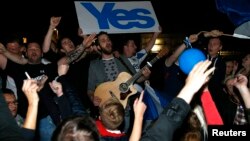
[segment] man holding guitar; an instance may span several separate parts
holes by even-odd
[[[111,98],[114,97],[120,101],[124,108],[126,108],[128,100],[130,96],[136,94],[138,91],[133,85],[136,80],[142,76],[143,70],[144,72],[146,67],[147,69],[153,66],[154,63],[168,53],[169,49],[165,48],[159,52],[156,56],[155,58],[154,58],[149,62],[141,69],[136,73],[132,76],[129,73],[125,72],[121,72],[118,76],[114,81],[111,81],[105,82],[97,86],[97,87],[95,90],[94,96],[99,97],[103,100],[100,103],[101,106],[103,102],[106,101]]]
[[[90,64],[89,68],[88,85],[88,95],[90,99],[94,104],[95,106],[99,106],[99,104],[101,101],[101,99],[97,97],[94,97],[94,92],[97,86],[102,83],[104,82],[111,81],[115,80],[119,73],[122,72],[128,72],[128,71],[124,65],[116,58],[113,56],[112,51],[112,42],[106,32],[100,32],[97,36],[97,40],[98,47],[101,52],[101,57],[91,61]]]
[[[89,69],[88,86],[88,95],[91,100],[96,107],[101,107],[103,103],[112,97],[117,98],[121,103],[128,114],[125,120],[125,130],[129,129],[130,123],[126,120],[130,120],[131,116],[129,111],[133,108],[126,108],[127,102],[129,95],[137,93],[138,91],[133,84],[144,74],[147,69],[149,70],[147,66],[135,73],[135,77],[131,77],[131,75],[127,67],[122,63],[120,59],[114,57],[112,49],[112,43],[107,33],[105,32],[100,32],[97,36],[97,45],[101,52],[101,58],[91,61]],[[117,97],[116,95],[120,95],[121,93],[123,96],[122,98],[123,102],[120,101],[121,97]],[[125,82],[127,80],[130,82]]]
[[[90,99],[91,99],[95,106],[99,106],[100,103],[105,101],[105,98],[107,101],[106,95],[98,95],[98,97],[94,97],[94,93],[97,87],[101,84],[105,82],[114,81],[118,76],[121,72],[126,72],[129,74],[130,71],[128,69],[119,59],[114,57],[113,54],[112,49],[112,43],[107,33],[105,32],[100,32],[97,36],[97,40],[98,48],[99,48],[101,52],[101,58],[91,61],[89,69],[88,86],[88,95]],[[131,86],[129,90],[136,93],[138,91],[133,87],[135,86]],[[144,67],[141,71],[142,74],[149,70]],[[108,88],[112,88],[112,87],[108,85],[104,86],[108,89]],[[109,94],[108,99],[112,94],[112,92],[109,92]],[[142,77],[140,74],[139,78]],[[125,77],[128,78],[130,77]]]
[[[131,75],[133,75],[139,71],[140,71],[142,62],[144,61],[150,51],[153,47],[157,38],[160,34],[162,31],[161,27],[159,25],[159,31],[161,32],[155,32],[145,47],[141,49],[137,53],[137,47],[134,40],[130,36],[124,40],[123,46],[122,49],[122,54],[116,57],[120,58],[120,59],[129,70]],[[142,77],[141,77],[136,81],[139,83],[141,83],[148,79],[150,76],[151,72],[148,67],[144,67],[145,73],[143,73]]]

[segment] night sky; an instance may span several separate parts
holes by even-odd
[[[2,41],[9,35],[15,33],[23,36],[30,36],[38,38],[42,40],[47,31],[49,25],[49,21],[51,16],[62,16],[61,22],[58,28],[60,34],[64,34],[66,35],[73,36],[77,34],[78,23],[75,9],[73,0],[59,1],[55,0],[52,2],[42,1],[38,2],[34,1],[30,2],[23,0],[24,1],[10,2],[0,2],[0,16],[1,20],[0,29],[0,41]],[[152,0],[152,4],[159,22],[163,29],[163,33],[168,34],[185,34],[189,35],[195,33],[197,33],[202,30],[207,30],[218,29],[226,33],[232,34],[235,27],[229,20],[227,16],[223,13],[219,12],[216,8],[215,2],[212,0],[192,0],[188,1],[180,0]]]

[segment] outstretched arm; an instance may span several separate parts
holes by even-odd
[[[46,35],[43,42],[43,48],[42,46],[43,53],[47,53],[49,50],[52,44],[51,44],[53,32],[54,32],[54,28],[55,30],[56,28],[59,24],[61,19],[61,17],[51,17],[50,20],[50,25]]]
[[[87,55],[87,49],[91,47],[92,42],[96,40],[95,35],[96,37],[96,33],[94,33],[88,36],[84,36],[84,39],[82,43],[76,47],[76,48],[73,52],[68,55],[63,57],[57,62],[58,66],[64,64],[69,64],[75,61],[78,61],[83,58]]]
[[[205,60],[207,61],[197,63],[189,74],[186,80],[186,82],[184,86],[180,92],[177,96],[178,98],[182,98],[184,100],[189,104],[191,101],[195,93],[202,87],[204,83],[208,81],[209,77],[209,75],[213,72],[215,68],[213,67],[208,70],[207,69],[211,63],[211,61]]]
[[[168,67],[169,67],[175,62],[176,62],[181,53],[187,48],[185,44],[186,43],[183,43],[178,47],[177,48],[173,53],[172,55],[168,57],[165,61],[165,65]],[[198,40],[198,36],[195,34],[193,34],[189,36],[189,42],[192,43],[196,42]]]
[[[18,63],[19,64],[24,64],[22,65],[27,64],[28,60],[22,56],[20,55],[14,54],[10,52],[6,49],[2,43],[0,43],[0,53],[2,54],[7,58],[14,62]]]
[[[185,119],[191,108],[189,104],[191,101],[194,95],[203,85],[203,84],[207,82],[209,78],[209,76],[213,71],[215,69],[214,67],[210,69],[206,70],[211,63],[212,62],[207,60],[197,63],[187,77],[185,85],[177,96],[177,97],[173,99],[160,115],[158,119],[150,126],[142,137],[141,140],[145,141],[154,140],[172,140],[172,137],[177,128],[180,127]]]

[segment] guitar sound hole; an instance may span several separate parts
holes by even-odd
[[[126,98],[129,94],[131,92],[127,83],[121,83],[119,87],[119,89],[121,93],[120,94],[120,98],[121,100],[125,100]]]
[[[126,83],[121,83],[119,87],[119,89],[121,92],[122,93],[126,93],[129,89],[128,84]]]

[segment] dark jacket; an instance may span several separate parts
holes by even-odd
[[[34,130],[30,130],[25,128],[21,128],[19,127],[11,114],[10,110],[9,109],[5,100],[4,99],[1,88],[1,76],[0,79],[0,126],[0,140],[3,141],[32,141],[34,138],[35,132]]]
[[[183,99],[179,98],[174,98],[159,116],[159,118],[150,126],[146,130],[146,132],[142,135],[141,140],[142,141],[172,141],[173,135],[177,128],[178,129],[180,127],[185,119],[191,108],[189,104],[186,103]]]
[[[56,80],[61,83],[63,88],[63,96],[59,97],[56,98],[56,103],[57,103],[61,113],[61,116],[64,118],[68,116],[75,115],[84,115],[88,114],[87,111],[83,105],[83,104],[78,96],[77,91],[74,86],[71,85],[68,81],[66,75],[62,75]],[[87,96],[86,98],[88,98]]]

